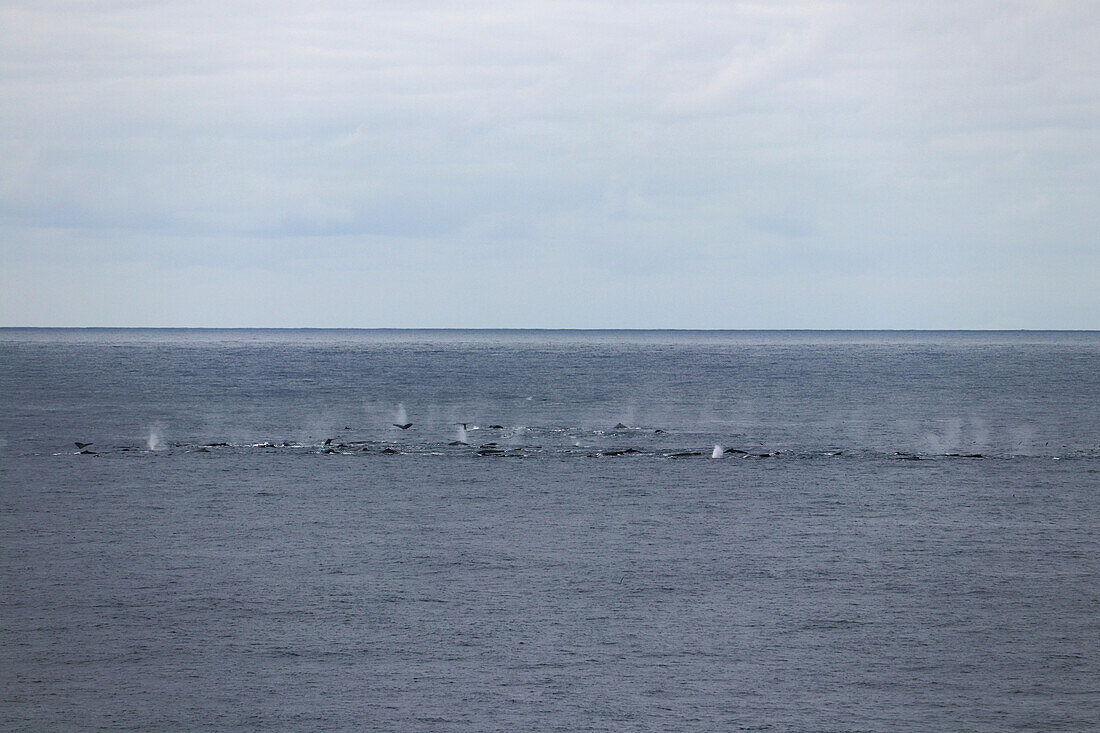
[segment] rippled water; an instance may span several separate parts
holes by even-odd
[[[0,330],[0,727],[17,730],[255,728],[381,730],[1093,730],[1100,716],[1100,333],[873,333],[122,331]]]

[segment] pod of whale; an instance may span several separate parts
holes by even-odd
[[[269,452],[284,449],[292,453],[309,453],[329,455],[401,455],[529,457],[570,456],[583,455],[594,458],[632,456],[663,459],[722,458],[764,459],[801,458],[839,459],[853,457],[879,458],[913,462],[1021,458],[1100,457],[1100,446],[1063,455],[1016,454],[1009,452],[934,452],[911,449],[899,450],[852,446],[844,448],[834,445],[817,447],[770,449],[759,443],[738,447],[725,447],[717,433],[708,439],[695,431],[685,433],[675,440],[650,437],[655,433],[677,434],[649,427],[630,427],[620,421],[613,429],[563,425],[538,426],[509,429],[500,424],[476,425],[469,422],[456,422],[458,436],[448,439],[439,434],[447,430],[443,425],[422,424],[418,432],[387,439],[368,428],[361,434],[340,432],[341,438],[320,436],[298,440],[224,441],[199,440],[161,443],[159,449],[176,453],[230,454],[251,449]],[[151,451],[147,446],[73,441],[77,454],[99,456],[129,453],[145,455]],[[391,427],[403,431],[411,430],[413,422],[392,422]],[[500,443],[475,439],[479,435],[501,439]],[[479,433],[486,428],[504,430],[504,433]],[[745,435],[737,434],[733,441],[745,444]],[[699,443],[705,440],[712,446],[703,450]],[[344,425],[346,431],[359,429]]]
[[[679,460],[706,457],[715,458],[725,456],[744,459],[812,458],[838,460],[855,455],[911,462],[996,459],[1001,458],[1061,458],[1067,456],[1017,456],[1010,454],[966,453],[935,453],[850,449],[766,450],[716,447],[712,450],[696,450],[688,444],[671,445],[639,444],[628,446],[595,442],[604,434],[597,430],[582,445],[576,438],[568,445],[556,437],[544,448],[541,441],[509,443],[451,440],[398,442],[379,439],[339,441],[333,438],[318,439],[314,442],[269,441],[236,443],[220,442],[174,442],[165,446],[165,450],[206,454],[233,453],[247,450],[309,452],[326,455],[434,455],[498,457],[525,457],[583,455],[593,458],[611,458],[632,456]],[[76,454],[95,456],[126,454],[148,454],[146,448],[130,445],[103,445],[94,451],[92,442],[75,441]],[[1100,447],[1094,451],[1085,451],[1081,457],[1100,457]]]

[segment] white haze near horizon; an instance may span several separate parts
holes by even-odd
[[[1100,2],[399,2],[13,1],[0,6],[0,325],[676,328],[1100,328]]]

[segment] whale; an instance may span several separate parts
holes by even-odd
[[[87,447],[94,444],[91,442],[74,442],[74,444],[77,448],[82,450]]]
[[[410,422],[410,423],[401,424],[393,423],[392,425],[402,430],[407,430],[414,424]]]

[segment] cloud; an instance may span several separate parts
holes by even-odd
[[[623,323],[642,311],[623,305],[640,281],[653,293],[690,287],[696,266],[714,271],[699,299],[721,311],[723,279],[740,282],[748,275],[788,293],[782,311],[794,326],[832,312],[837,327],[861,323],[839,300],[812,300],[808,293],[860,287],[871,303],[875,278],[932,291],[955,286],[954,267],[971,274],[977,294],[1010,276],[989,271],[1019,262],[1016,282],[1054,323],[1095,325],[1096,298],[1068,287],[1097,256],[1083,244],[1095,240],[1100,108],[1100,11],[1086,3],[671,2],[301,3],[228,4],[200,2],[7,3],[0,14],[0,252],[20,269],[16,279],[48,278],[54,250],[76,251],[102,282],[121,277],[116,293],[86,286],[106,300],[99,318],[118,323],[134,310],[130,280],[150,273],[180,288],[179,303],[210,297],[201,284],[239,279],[239,291],[268,303],[281,266],[291,280],[314,251],[316,299],[340,290],[321,274],[327,267],[359,273],[376,268],[411,293],[405,325],[437,325],[445,312],[432,293],[497,292],[500,300],[531,299],[530,317],[553,312],[573,324]],[[984,304],[957,298],[954,320],[924,301],[925,325],[964,325]],[[335,325],[380,325],[376,310],[330,309]],[[669,297],[661,323],[697,324],[698,312]],[[415,284],[435,267],[470,285],[420,290]],[[1017,277],[1040,253],[1050,264],[1035,281]],[[203,259],[211,276],[190,280],[187,252]],[[10,298],[3,315],[10,324],[32,317]],[[582,306],[617,292],[603,311]],[[829,280],[810,287],[807,273]]]

